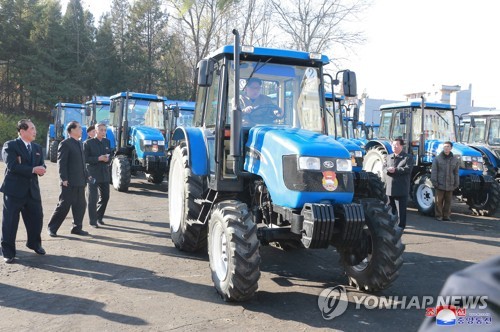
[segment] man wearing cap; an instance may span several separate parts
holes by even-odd
[[[106,137],[107,126],[101,122],[97,127],[97,132],[96,137],[86,140],[84,144],[84,151],[87,170],[93,180],[89,182],[87,190],[88,210],[90,226],[98,229],[99,225],[104,225],[103,218],[109,199],[110,191],[109,187],[110,181],[110,169],[109,171],[111,149],[110,148],[110,142]]]

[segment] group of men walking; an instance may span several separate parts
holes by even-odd
[[[89,234],[83,228],[83,219],[88,208],[90,225],[96,228],[104,224],[103,218],[109,198],[109,191],[110,175],[109,166],[111,150],[110,143],[106,138],[106,124],[98,124],[95,137],[89,137],[83,144],[81,140],[82,134],[81,124],[76,121],[72,121],[65,127],[69,137],[59,144],[57,161],[61,190],[58,203],[48,223],[48,235],[55,238],[59,229],[71,208],[73,219],[71,234],[84,236]],[[5,263],[13,263],[16,256],[16,248],[15,244],[20,215],[22,216],[28,235],[26,246],[41,255],[47,254],[41,244],[41,232],[43,225],[43,212],[38,177],[45,175],[46,169],[41,146],[33,142],[36,138],[36,128],[31,120],[23,119],[18,122],[17,129],[19,137],[4,144],[2,151],[2,157],[7,166],[3,183],[0,189],[4,194],[1,248]],[[88,133],[93,129],[89,127]],[[87,194],[88,206],[86,201]]]

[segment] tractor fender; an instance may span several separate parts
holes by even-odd
[[[370,140],[365,146],[365,150],[367,151],[376,146],[382,146],[386,149],[388,154],[389,154],[393,153],[392,149],[391,142],[384,140]]]
[[[208,157],[206,141],[204,133],[202,128],[190,127],[177,127],[172,136],[172,140],[177,141],[186,141],[188,150],[188,157],[189,165],[193,173],[198,176],[204,176],[208,175]]]

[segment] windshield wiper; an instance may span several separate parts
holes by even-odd
[[[447,120],[437,111],[434,112],[446,123],[446,125],[450,126],[449,125],[449,124]]]
[[[268,62],[272,60],[272,58],[267,59],[265,62],[261,64],[261,60],[259,60],[257,64],[255,66],[251,73],[247,79],[245,85],[243,89],[245,89],[249,81],[253,76],[255,72],[256,72],[265,66]],[[262,66],[259,66],[260,65]]]

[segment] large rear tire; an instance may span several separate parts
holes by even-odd
[[[171,238],[176,248],[183,251],[194,252],[206,248],[207,244],[207,226],[197,221],[202,207],[199,202],[202,198],[204,191],[203,179],[199,176],[194,175],[189,167],[187,146],[184,142],[174,149],[170,164],[168,183],[169,213],[169,218]]]
[[[54,163],[57,163],[57,155],[58,151],[59,141],[55,140],[50,143],[49,152],[48,151],[50,161]]]
[[[374,199],[367,199],[360,201],[364,208],[366,224],[364,230],[364,237],[360,246],[366,248],[366,256],[359,262],[354,265],[351,263],[353,259],[352,254],[358,249],[339,249],[341,260],[349,280],[349,284],[357,287],[357,289],[373,292],[388,288],[399,276],[399,270],[404,262],[402,257],[405,247],[401,240],[403,230],[397,226],[397,217],[393,216],[389,213],[389,208],[382,203]]]
[[[497,181],[493,179],[491,183],[488,191],[483,190],[479,190],[476,194],[467,198],[467,205],[469,206],[473,213],[477,215],[490,216],[494,215],[497,209],[500,204],[500,185]]]
[[[381,181],[385,183],[385,180],[383,172],[383,167],[387,154],[387,152],[384,147],[380,146],[376,146],[369,149],[364,158],[363,163],[363,170],[376,174],[380,177]]]
[[[417,178],[413,187],[413,195],[412,197],[414,202],[417,206],[419,212],[425,215],[431,216],[435,216],[435,190],[430,179],[430,175],[426,174],[418,178]]]
[[[259,241],[257,237],[257,226],[253,223],[252,215],[248,210],[247,205],[235,200],[229,200],[218,203],[213,210],[209,223],[208,250],[213,282],[217,291],[225,301],[244,301],[250,299],[258,288],[258,281],[260,277],[260,264]]]
[[[112,167],[112,181],[114,189],[121,192],[127,192],[130,184],[131,178],[131,168],[130,163],[126,155],[118,155],[113,158]]]

